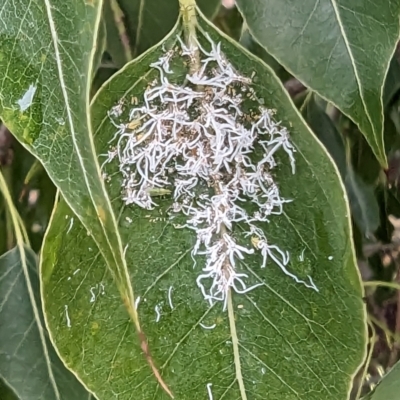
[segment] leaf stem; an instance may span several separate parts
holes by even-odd
[[[110,6],[113,13],[114,19],[122,45],[123,45],[126,61],[128,62],[134,58],[132,53],[128,36],[124,21],[124,14],[119,5],[117,0],[110,0]]]
[[[194,57],[190,64],[190,73],[192,74],[199,70],[200,66],[200,57],[199,50],[196,45],[195,38],[196,40],[196,29],[197,25],[196,10],[196,0],[179,0],[180,6],[180,11],[182,16],[183,22],[184,31],[185,39],[186,43],[189,48],[196,48]]]

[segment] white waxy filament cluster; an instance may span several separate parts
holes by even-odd
[[[120,171],[123,175],[123,198],[126,204],[135,204],[148,210],[156,206],[154,194],[169,188],[173,197],[172,213],[182,213],[186,218],[186,223],[178,227],[194,230],[197,239],[192,252],[195,267],[199,255],[205,257],[205,264],[197,278],[197,285],[208,302],[222,301],[226,309],[228,289],[232,289],[239,293],[245,293],[262,284],[246,285],[248,275],[240,270],[240,262],[257,251],[262,255],[261,269],[265,267],[268,258],[272,259],[284,273],[308,287],[318,290],[310,278],[308,282],[300,280],[287,269],[289,254],[269,242],[259,225],[269,221],[270,215],[281,214],[285,203],[289,201],[282,198],[270,172],[277,164],[275,157],[279,150],[285,151],[295,174],[295,149],[291,143],[287,129],[274,120],[274,111],[262,106],[251,86],[251,79],[240,75],[222,53],[220,43],[216,44],[206,35],[210,49],[206,50],[198,41],[187,47],[178,36],[180,60],[187,55],[188,63],[200,55],[201,64],[195,73],[186,75],[186,85],[179,85],[171,82],[171,62],[177,50],[169,50],[151,66],[159,71],[159,78],[154,80],[145,91],[142,105],[131,108],[128,123],[120,124],[114,120],[122,114],[121,103],[109,111],[113,123],[118,129],[112,140],[117,145],[108,153],[106,163],[118,156]],[[242,241],[248,242],[241,246],[233,233],[234,224],[240,224]],[[257,106],[252,112],[244,110],[244,103],[250,101]],[[253,155],[256,144],[260,150],[256,162]],[[250,213],[247,206],[251,203],[254,211]]]

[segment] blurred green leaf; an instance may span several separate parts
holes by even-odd
[[[244,26],[241,33],[240,40],[240,44],[250,51],[252,53],[268,64],[276,73],[282,68],[278,61],[253,39],[247,26]]]
[[[71,372],[67,370],[52,347],[48,334],[44,330],[45,343],[42,342],[39,329],[43,329],[44,323],[42,313],[36,255],[29,248],[25,249],[29,271],[28,276],[25,276],[19,252],[16,248],[0,256],[0,376],[16,394],[19,400],[53,400],[89,399],[89,394]],[[36,304],[32,303],[30,296],[34,296]],[[36,321],[38,316],[40,320],[40,324]],[[29,279],[29,286],[26,280]]]
[[[169,0],[165,1],[155,0],[105,0],[105,18],[107,26],[108,38],[108,49],[118,67],[122,67],[127,62],[141,54],[159,42],[173,29],[179,14],[179,4],[178,0]],[[198,0],[197,4],[207,17],[212,18],[218,10],[221,4],[220,0]]]
[[[326,113],[318,104],[315,95],[310,95],[304,104],[302,110],[303,115],[311,127],[333,158],[339,170],[345,185],[353,217],[363,235],[367,236],[376,231],[380,223],[379,206],[374,191],[374,187],[365,183],[354,170],[350,156],[346,154],[346,145],[341,134],[338,131],[331,119]]]
[[[213,20],[213,23],[223,32],[233,39],[239,41],[241,35],[243,19],[236,7],[229,8],[221,7],[218,13]]]
[[[120,68],[133,58],[129,34],[127,30],[127,20],[121,7],[117,0],[104,0],[103,9],[103,18],[105,22],[107,34],[107,51],[111,56],[112,60],[116,67]]]
[[[239,267],[249,275],[249,284],[262,283],[260,287],[244,295],[234,293],[231,313],[223,312],[221,302],[210,306],[195,283],[201,266],[194,267],[190,252],[197,239],[193,231],[174,227],[183,217],[178,215],[174,221],[167,219],[172,198],[157,198],[158,207],[151,211],[126,205],[121,198],[122,177],[115,162],[105,165],[104,173],[111,179],[107,185],[115,212],[119,217],[119,230],[124,242],[132,281],[139,296],[138,311],[154,362],[177,399],[182,400],[210,398],[206,386],[210,384],[214,398],[251,398],[292,399],[346,398],[353,375],[365,356],[365,319],[361,285],[355,264],[347,206],[339,177],[331,161],[304,123],[275,74],[256,58],[200,19],[200,26],[210,34],[236,69],[248,76],[254,76],[254,88],[267,106],[277,110],[276,118],[289,128],[296,151],[296,174],[292,174],[290,164],[282,153],[278,157],[279,165],[274,176],[279,183],[282,197],[294,200],[284,206],[284,215],[271,217],[271,222],[263,226],[271,242],[290,252],[288,268],[300,277],[311,275],[320,293],[296,283],[288,277],[269,259],[267,268],[261,268],[262,256],[257,253]],[[70,210],[63,201],[57,205],[44,245],[42,267],[44,305],[47,321],[63,359],[100,399],[117,397],[121,400],[134,398],[163,400],[169,398],[160,388],[145,363],[114,286],[92,239],[78,222],[70,224]],[[141,107],[144,89],[160,74],[148,66],[175,46],[180,29],[179,25],[165,40],[128,65],[103,86],[93,101],[92,116],[98,154],[107,154],[116,129],[109,120],[108,111],[117,104],[124,104],[121,122],[127,120],[132,102]],[[170,82],[182,84],[188,70],[187,60],[176,52],[169,64],[174,73],[167,75]],[[244,238],[240,226],[235,226],[234,233],[247,247],[251,245],[249,239]],[[215,325],[215,329],[204,329],[200,324]],[[155,316],[158,306],[161,320]]]
[[[310,93],[303,104],[301,111],[308,124],[321,142],[322,142],[334,160],[343,179],[346,174],[347,165],[345,149],[343,138],[336,128],[330,117],[326,113],[324,109],[318,104],[318,98],[315,94]]]
[[[395,54],[391,60],[386,78],[383,93],[383,104],[385,108],[388,106],[395,95],[400,89],[400,67],[399,62],[397,58],[397,54]]]
[[[380,224],[380,212],[378,203],[373,186],[365,183],[355,172],[351,165],[348,164],[345,179],[345,183],[353,217],[355,221],[358,225],[361,232],[366,238],[376,231]]]
[[[382,379],[372,392],[361,400],[396,400],[399,398],[400,388],[400,362],[398,362]]]
[[[101,3],[81,0],[43,0],[39,5],[29,0],[17,0],[3,3],[0,12],[0,114],[5,124],[23,145],[39,159],[73,211],[71,218],[78,217],[93,237],[113,274],[133,320],[137,322],[133,304],[133,297],[114,215],[100,173],[92,139],[89,109],[89,95],[94,54],[96,47]]]
[[[387,166],[383,137],[383,112],[382,91],[386,75],[399,35],[399,24],[400,4],[399,0],[390,0],[383,2],[372,2],[365,0],[346,2],[339,0],[306,0],[295,3],[289,0],[237,0],[237,4],[253,36],[270,53],[290,72],[303,83],[334,104],[358,125],[382,166]]]
[[[0,379],[0,399],[3,400],[18,400],[18,398],[12,390],[5,384],[1,378]]]

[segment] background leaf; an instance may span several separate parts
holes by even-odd
[[[50,351],[48,355],[52,365],[48,365],[39,333],[39,327],[35,319],[21,263],[20,252],[16,248],[0,256],[0,378],[12,387],[19,400],[52,400],[89,399],[89,394],[71,372],[67,370],[55,352],[46,332],[46,348]],[[41,305],[36,255],[30,250],[25,248],[29,270],[29,276],[34,290],[36,302],[41,316]],[[53,371],[54,381],[49,375],[49,368]],[[3,394],[0,398],[3,400]]]
[[[14,392],[0,379],[0,388],[1,400],[18,400],[18,399]]]
[[[345,142],[332,120],[318,103],[318,100],[315,95],[309,95],[302,108],[302,112],[307,122],[332,156],[339,170],[345,185],[350,204],[352,215],[362,234],[367,237],[376,231],[380,223],[380,219],[378,202],[374,192],[374,187],[370,184],[365,183],[353,168],[349,147],[351,142]]]
[[[169,197],[157,199],[159,207],[152,211],[124,206],[121,197],[121,178],[116,164],[110,164],[106,171],[110,179],[107,185],[118,221],[135,290],[141,297],[138,310],[154,361],[178,400],[208,398],[206,385],[211,384],[214,398],[241,399],[235,368],[233,349],[238,349],[244,385],[249,398],[285,399],[347,398],[352,375],[363,360],[365,348],[365,318],[360,282],[354,259],[347,205],[339,178],[333,163],[305,125],[277,78],[267,66],[243,50],[202,21],[202,25],[216,41],[221,41],[223,51],[236,68],[249,76],[254,75],[254,87],[267,106],[277,110],[277,119],[290,128],[296,150],[297,172],[293,176],[287,158],[279,156],[279,168],[276,173],[283,197],[295,199],[285,206],[285,213],[268,223],[268,238],[291,253],[290,269],[302,277],[311,275],[321,292],[312,291],[286,277],[274,263],[260,270],[261,257],[255,257],[241,266],[251,277],[251,283],[262,282],[264,286],[244,295],[233,294],[234,319],[229,320],[220,303],[210,308],[195,284],[200,268],[194,268],[190,253],[195,241],[192,231],[177,230],[165,216],[171,201]],[[44,247],[42,270],[45,314],[56,344],[64,360],[100,399],[113,398],[128,399],[169,398],[158,386],[145,363],[108,272],[103,264],[92,239],[77,222],[67,235],[69,209],[63,201],[57,205]],[[128,105],[136,97],[141,100],[144,89],[159,74],[148,66],[164,53],[160,44],[118,72],[99,92],[92,105],[92,117],[98,154],[106,154],[115,131],[106,113],[123,98]],[[165,49],[174,48],[176,32],[166,38]],[[182,68],[182,58],[178,56],[171,67]],[[160,308],[161,319],[157,323],[155,306]],[[200,323],[217,326],[210,330],[201,327]],[[183,69],[175,79],[184,79]],[[232,325],[237,331],[238,344],[232,330]],[[68,327],[65,305],[71,322]],[[172,310],[167,294],[171,292]]]
[[[250,51],[252,53],[262,60],[272,68],[276,74],[282,69],[281,65],[277,62],[275,58],[269,54],[266,50],[255,41],[251,35],[246,25],[242,30],[240,38],[240,44]]]
[[[361,400],[393,400],[397,399],[400,389],[400,362],[398,362],[382,379],[375,389],[365,397]]]
[[[236,0],[253,37],[289,71],[307,86],[334,104],[358,125],[382,166],[387,166],[383,140],[383,115],[382,92],[385,78],[399,35],[400,2],[396,0],[372,3],[367,0],[352,2],[337,0],[306,0],[295,4],[289,0]]]
[[[393,98],[400,89],[400,67],[396,52],[390,63],[389,69],[386,78],[383,94],[383,103],[385,108],[388,106]]]
[[[107,38],[106,25],[104,20],[100,21],[98,36],[97,37],[97,41],[96,50],[93,59],[93,66],[92,79],[94,79],[99,68],[103,57],[103,54],[105,51],[107,43]]]

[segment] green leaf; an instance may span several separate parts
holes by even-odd
[[[28,275],[25,275],[18,248],[14,249],[0,256],[0,380],[4,380],[17,396],[18,400],[52,400],[89,399],[89,394],[72,373],[66,369],[53,348],[46,331],[44,331],[45,343],[42,342],[39,330],[43,329],[44,324],[41,308],[40,292],[37,265],[37,257],[32,251],[26,248]],[[34,304],[31,296],[34,296]],[[39,323],[36,316],[39,316]]]
[[[315,1],[309,0],[295,3],[287,0],[236,0],[253,37],[289,71],[307,86],[311,88],[321,96],[334,104],[358,125],[382,166],[387,167],[383,138],[383,112],[382,91],[389,64],[399,36],[399,24],[400,4],[399,0],[390,0],[383,2],[330,0]]]
[[[172,203],[171,196],[157,197],[158,208],[145,210],[136,206],[126,206],[121,198],[122,177],[115,162],[105,166],[107,186],[118,221],[135,290],[140,297],[138,311],[151,355],[163,378],[177,399],[209,398],[207,386],[215,399],[265,399],[297,399],[346,398],[351,384],[351,377],[363,360],[365,349],[365,318],[360,281],[355,263],[347,206],[337,170],[325,151],[304,123],[278,79],[270,68],[199,17],[201,28],[209,33],[215,42],[219,42],[228,60],[244,75],[254,77],[254,88],[267,106],[277,110],[276,118],[289,128],[296,151],[296,172],[293,176],[289,160],[281,154],[275,176],[283,196],[294,200],[284,206],[284,214],[271,217],[270,223],[263,226],[271,242],[290,252],[289,270],[303,278],[311,275],[320,292],[309,289],[286,276],[271,259],[266,268],[260,268],[263,259],[259,254],[240,265],[240,270],[249,274],[250,285],[258,282],[263,285],[246,294],[229,293],[228,311],[224,311],[220,301],[210,307],[195,282],[201,270],[200,262],[194,267],[190,253],[196,240],[192,230],[174,228],[182,219],[169,220],[167,212]],[[118,398],[167,399],[145,363],[110,276],[91,238],[79,223],[73,223],[68,234],[70,212],[65,202],[59,202],[54,213],[44,247],[42,264],[44,305],[47,321],[57,347],[66,363],[100,399]],[[102,87],[93,101],[92,114],[96,145],[99,154],[106,154],[116,130],[106,113],[117,104],[125,104],[121,121],[128,115],[132,103],[142,105],[143,92],[158,76],[158,70],[148,67],[168,51],[179,45],[175,36],[182,34],[179,24],[164,41],[127,65]],[[169,81],[182,84],[188,71],[187,60],[177,52],[170,63],[173,74],[168,74]],[[238,225],[233,231],[249,246],[249,237],[246,242]],[[204,46],[209,47],[204,37],[200,36]],[[64,307],[68,305],[68,319]]]
[[[114,60],[120,67],[133,58],[136,57],[163,39],[171,30],[175,24],[179,13],[179,4],[178,0],[170,0],[166,1],[154,0],[105,0],[105,16],[107,27],[109,42],[108,49]],[[220,0],[198,0],[198,4],[201,10],[210,18],[214,16],[221,4]]]
[[[373,391],[361,400],[397,400],[400,389],[400,362],[398,362],[382,379]]]
[[[89,93],[101,6],[100,2],[77,0],[45,0],[39,4],[26,0],[18,0],[11,2],[5,2],[0,9],[0,115],[7,126],[22,144],[39,159],[73,211],[70,216],[71,223],[78,217],[96,242],[116,280],[121,294],[138,329],[138,323],[133,306],[133,296],[114,216],[101,176],[94,149],[89,112]]]

